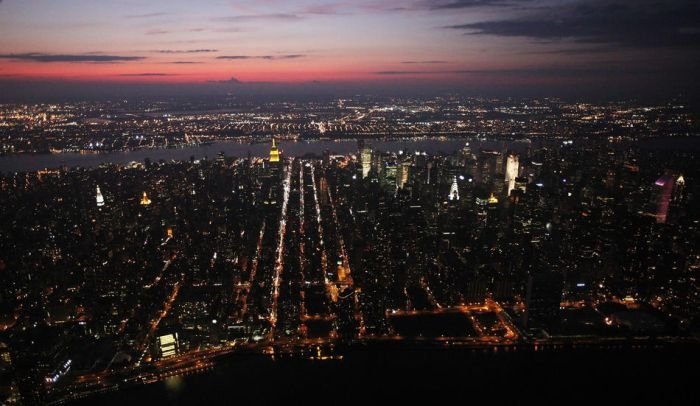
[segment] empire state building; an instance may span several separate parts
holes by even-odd
[[[269,159],[270,163],[278,163],[280,160],[280,154],[274,138],[272,138],[272,144],[269,155]]]

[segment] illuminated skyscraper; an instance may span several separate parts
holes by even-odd
[[[383,170],[380,177],[380,183],[383,188],[388,191],[395,191],[397,188],[397,172],[398,164],[393,161],[385,162]]]
[[[372,148],[369,146],[365,146],[363,145],[360,156],[362,171],[362,177],[365,178],[368,176],[371,168],[372,154]]]
[[[151,201],[147,195],[148,194],[144,191],[141,199],[140,202],[141,205],[146,206],[151,204]]]
[[[467,141],[465,145],[462,149],[462,154],[464,158],[470,159],[472,158],[472,154],[469,141],[468,143]]]
[[[272,138],[272,145],[270,150],[269,159],[270,163],[276,163],[280,161],[280,154],[278,149],[274,138]]]
[[[177,333],[173,334],[168,334],[160,336],[158,340],[160,354],[161,358],[166,358],[171,357],[177,355],[179,346]]]
[[[322,205],[325,205],[329,203],[329,190],[328,183],[325,177],[321,177],[319,181],[319,197],[318,195],[319,200]]]
[[[403,188],[408,183],[409,179],[409,171],[410,163],[404,162],[398,165],[396,181],[397,181],[397,188]]]
[[[450,201],[454,200],[458,200],[460,199],[459,194],[457,181],[457,177],[455,176],[454,175],[453,180],[448,197]]]
[[[96,191],[96,203],[98,207],[104,206],[105,202],[99,186],[97,186]]]
[[[655,186],[659,187],[657,200],[656,223],[666,223],[668,215],[669,207],[673,192],[675,183],[675,179],[671,176],[665,175],[660,178],[655,182]]]
[[[507,186],[507,195],[510,195],[511,191],[515,188],[515,181],[518,176],[519,166],[519,161],[518,156],[514,154],[510,154],[507,159],[505,179]]]
[[[498,200],[493,193],[491,193],[488,199],[488,203],[490,207],[493,206],[495,207],[498,203],[499,202]]]
[[[686,196],[685,189],[686,183],[684,178],[681,174],[676,180],[673,195],[673,200],[676,202],[684,201]]]

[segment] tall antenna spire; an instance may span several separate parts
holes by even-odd
[[[452,201],[453,200],[458,200],[460,199],[459,194],[457,180],[456,176],[454,176],[453,179],[448,198]]]

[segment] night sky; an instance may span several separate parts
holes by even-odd
[[[449,89],[488,93],[492,90],[549,94],[655,94],[692,93],[699,89],[696,71],[700,69],[700,2],[696,0],[399,0],[311,1],[254,0],[232,1],[150,0],[0,0],[0,84],[8,93],[37,88],[37,84],[57,86],[61,83],[102,84],[106,88],[115,84],[193,84],[223,87],[262,86],[375,89],[390,88],[419,92],[428,89]]]

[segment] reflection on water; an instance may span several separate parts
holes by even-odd
[[[175,395],[182,391],[185,387],[185,383],[183,377],[179,376],[175,376],[167,378],[164,382],[165,387],[168,394]]]

